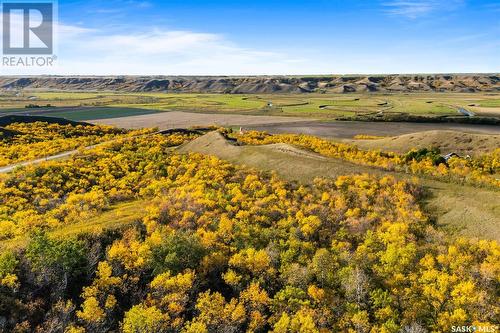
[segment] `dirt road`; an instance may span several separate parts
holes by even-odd
[[[246,129],[265,131],[275,134],[283,133],[306,134],[316,136],[347,139],[345,138],[352,138],[356,135],[361,134],[381,136],[394,136],[432,130],[449,130],[472,133],[485,134],[500,134],[500,126],[488,125],[455,124],[443,123],[419,123],[397,122],[359,122],[343,121],[329,122],[308,121],[301,122],[278,124],[248,125]]]
[[[325,137],[340,138],[351,138],[356,135],[361,134],[385,136],[393,136],[431,130],[451,130],[474,133],[489,134],[500,134],[500,126],[438,123],[415,123],[393,122],[362,122],[334,121],[326,122],[297,117],[263,116],[258,116],[227,114],[211,114],[180,112],[164,112],[152,114],[118,118],[91,120],[89,122],[128,128],[157,127],[161,130],[166,129],[213,125],[226,126],[241,126],[247,130],[259,130],[274,133],[285,133],[306,134]]]

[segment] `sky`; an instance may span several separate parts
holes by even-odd
[[[414,73],[500,73],[500,2],[496,0],[322,0],[258,0],[248,1],[168,0],[162,1],[144,0],[58,0],[56,67],[0,67],[0,75],[50,74],[69,75],[274,75],[361,74]]]

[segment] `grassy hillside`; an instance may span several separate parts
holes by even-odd
[[[345,140],[345,142],[350,142],[364,149],[370,150],[379,149],[385,151],[390,151],[400,153],[404,153],[412,149],[418,149],[428,147],[436,147],[440,149],[443,154],[454,152],[463,156],[467,155],[476,156],[481,154],[490,152],[500,147],[500,135],[486,135],[444,130],[433,130],[391,137],[365,140]]]
[[[402,93],[425,92],[498,92],[500,87],[498,74],[447,74],[393,75],[329,75],[307,76],[249,76],[245,77],[229,76],[176,76],[172,77],[164,76],[94,76],[86,77],[80,76],[66,77],[60,76],[44,77],[0,77],[0,88],[11,90],[24,89],[50,89],[58,91],[107,91],[130,92],[161,92],[184,93],[216,93],[237,94],[248,93],[252,94],[263,93],[302,93],[325,92],[332,93],[375,92],[397,92]]]

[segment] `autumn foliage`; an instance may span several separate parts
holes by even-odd
[[[27,249],[3,252],[0,256],[0,316],[2,329],[20,332],[263,332],[448,332],[452,325],[495,324],[500,315],[500,246],[494,241],[449,238],[430,223],[419,204],[420,189],[418,183],[399,181],[390,176],[379,178],[365,174],[315,180],[314,184],[304,185],[284,181],[276,175],[238,167],[214,157],[198,154],[177,155],[169,148],[192,138],[188,135],[173,134],[169,136],[155,135],[120,140],[62,161],[24,168],[1,178],[0,224],[5,238],[15,239],[32,232]],[[52,239],[47,232],[61,225],[84,221],[106,209],[111,203],[138,199],[149,204],[138,206],[146,215],[133,226],[124,229],[63,239]],[[343,147],[337,147],[335,153],[355,160],[365,155]],[[330,144],[319,140],[289,141],[311,143],[320,152],[327,153]]]
[[[329,157],[343,159],[353,163],[377,167],[387,170],[405,172],[417,175],[432,177],[445,181],[500,188],[500,148],[477,158],[470,158],[452,157],[447,162],[443,160],[437,163],[435,158],[430,155],[420,159],[409,159],[404,155],[383,152],[378,150],[368,151],[362,150],[353,144],[338,143],[312,136],[305,135],[285,134],[270,135],[264,132],[249,131],[243,134],[236,135],[237,140],[244,144],[258,145],[278,143],[287,143],[307,149]]]
[[[129,131],[109,126],[97,125],[70,125],[51,124],[44,122],[35,122],[33,123],[14,123],[5,127],[4,131],[7,130],[9,135],[5,134],[0,127],[0,166],[31,160],[42,157],[49,156],[62,152],[96,144],[102,142],[108,141],[120,137],[133,136],[152,132],[150,129],[143,130]]]

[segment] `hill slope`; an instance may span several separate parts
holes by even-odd
[[[131,76],[115,77],[66,77],[52,76],[30,77],[0,77],[0,89],[39,89],[105,91],[144,92],[160,91],[194,93],[292,93],[325,92],[345,93],[360,92],[500,92],[500,74],[437,74],[435,75],[410,75],[336,76],[288,77],[283,76],[231,77],[177,77],[155,76],[135,77]]]
[[[368,173],[382,176],[388,173],[401,179],[409,179],[410,175],[400,173],[386,172],[380,169],[358,165],[338,159],[328,158],[288,145],[234,146],[218,133],[211,132],[192,141],[180,147],[179,151],[184,153],[191,152],[213,155],[236,164],[244,165],[268,171],[274,171],[286,179],[309,183],[318,177],[326,177],[335,178],[341,175]],[[491,190],[459,185],[421,178],[420,181],[429,194],[425,202],[425,207],[437,224],[455,233],[476,237],[500,240],[500,204],[497,199],[498,193]]]
[[[473,156],[492,151],[500,146],[500,135],[492,135],[476,134],[453,131],[445,130],[433,130],[415,133],[373,140],[345,140],[355,144],[361,148],[370,150],[377,149],[399,153],[404,153],[414,148],[418,149],[422,148],[435,147],[439,148],[443,154],[454,152],[460,155],[469,155]]]

